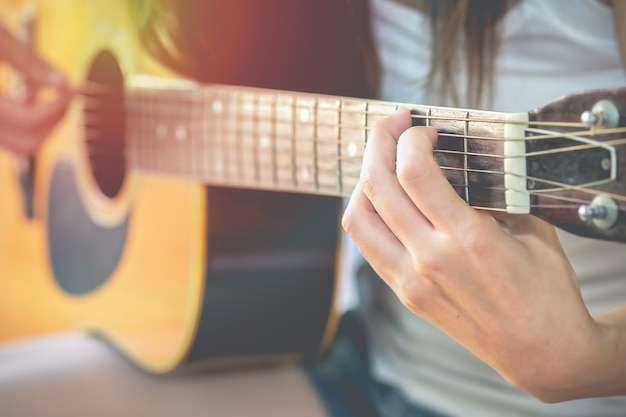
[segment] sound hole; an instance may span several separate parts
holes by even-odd
[[[118,194],[122,186],[126,172],[125,153],[124,92],[123,74],[113,54],[108,51],[102,51],[95,58],[88,73],[84,111],[84,123],[88,157],[93,176],[100,189],[105,196],[112,198]]]

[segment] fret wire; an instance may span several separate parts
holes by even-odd
[[[156,109],[155,114],[159,114],[159,120],[163,121],[162,124],[164,134],[161,136],[157,146],[166,148],[166,152],[173,156],[163,162],[163,169],[170,171],[172,170],[171,165],[171,161],[175,161],[177,157],[176,153],[172,151],[168,138],[171,133],[171,129],[168,122],[166,112],[163,108],[163,104],[158,101],[155,97],[152,97],[152,102]],[[157,169],[162,162],[157,160],[159,153],[150,153],[148,148],[148,153],[151,157],[149,163]]]
[[[236,147],[236,152],[235,156],[236,164],[236,168],[238,180],[241,182],[245,177],[244,171],[245,167],[244,163],[243,144],[243,135],[240,129],[236,129],[237,134],[235,135]],[[237,118],[236,125],[238,126],[242,126],[244,121],[242,117],[243,109],[243,104],[244,100],[241,94],[236,94],[234,99],[237,115],[236,120]]]
[[[197,164],[199,172],[198,174],[200,178],[207,179],[207,165],[209,157],[207,146],[206,134],[209,122],[206,116],[206,110],[208,106],[208,100],[203,100],[198,109],[199,117],[202,122],[199,127],[199,131],[193,136],[196,140],[201,151],[198,156],[199,160]],[[199,90],[197,94],[204,96],[204,92]],[[195,125],[192,119],[192,124]]]
[[[227,146],[228,136],[228,125],[232,116],[230,114],[231,106],[229,93],[225,91],[218,93],[219,100],[214,111],[217,115],[216,119],[216,133],[213,139],[216,145],[216,150],[217,154],[216,161],[216,168],[223,182],[230,176],[230,165],[228,162]],[[226,117],[220,117],[223,113]]]
[[[200,90],[199,93],[203,98],[200,111],[201,129],[197,137],[200,142],[200,146],[202,150],[200,162],[201,169],[200,177],[206,180],[209,180],[209,162],[208,135],[210,120],[208,110],[208,103],[212,102],[208,98],[206,90]]]
[[[159,141],[152,147],[157,146],[161,147],[163,142],[166,136],[169,132],[167,126],[164,122],[161,112],[161,108],[158,102],[154,97],[155,93],[152,91],[148,97],[150,100],[150,104],[153,110],[152,113],[154,115],[158,115],[158,120],[154,120],[158,124],[157,127],[161,133],[158,137]],[[144,141],[143,146],[143,151],[146,155],[146,165],[153,169],[157,169],[158,167],[156,159],[158,154],[151,153],[147,145],[148,141]],[[164,162],[162,169],[168,169]]]
[[[359,167],[357,171],[355,181],[359,182],[362,163],[362,154],[359,161],[357,154],[360,148],[362,153],[363,153],[366,146],[369,140],[369,136],[370,126],[369,127],[370,119],[369,110],[370,102],[365,100],[365,106],[364,125],[365,129],[363,131],[362,142],[359,147],[356,148],[355,153],[353,160],[357,161]]]
[[[465,137],[463,138],[464,152],[464,168],[466,169],[464,173],[464,179],[467,186],[465,190],[465,199],[468,203],[470,201],[469,196],[469,178],[467,169],[468,167],[468,149],[467,136],[469,133],[469,112],[466,112],[464,126],[464,133]]]
[[[292,108],[291,121],[292,125],[290,141],[291,159],[291,179],[292,185],[295,189],[298,186],[296,164],[296,138],[297,105],[297,98],[294,94],[292,97]]]
[[[214,93],[210,90],[204,89],[205,97],[208,103],[205,109],[205,120],[202,122],[206,125],[206,130],[203,136],[204,144],[207,150],[206,157],[206,178],[217,180],[219,171],[219,166],[218,162],[219,158],[217,147],[217,136],[219,119],[216,115],[220,109],[223,109],[223,105],[219,97],[219,93]]]
[[[314,189],[319,191],[319,176],[318,153],[318,133],[319,103],[319,99],[315,98],[314,102],[313,119],[313,171]]]
[[[144,117],[143,116],[139,117],[133,117],[134,125],[134,129],[137,133],[136,137],[131,140],[132,144],[132,148],[135,154],[134,159],[137,167],[141,169],[145,169],[145,165],[143,159],[144,154],[141,151],[141,143],[145,135],[141,134],[145,128],[144,125]],[[138,108],[146,106],[142,102],[141,98],[137,96],[137,99],[135,99],[133,104],[136,104]],[[127,112],[131,112],[130,108]]]
[[[188,148],[189,150],[191,163],[190,165],[191,177],[193,178],[198,175],[197,160],[199,154],[197,151],[196,146],[198,141],[195,140],[196,136],[196,130],[192,124],[191,121],[198,118],[201,114],[198,115],[197,112],[202,102],[201,100],[191,100],[190,107],[189,116],[190,114],[190,120],[186,121],[185,126],[187,130],[188,134],[186,139],[189,144]],[[191,99],[197,94],[196,90],[191,90]],[[196,103],[199,101],[201,103]]]
[[[182,154],[182,149],[177,139],[177,126],[175,126],[172,115],[173,113],[169,106],[176,107],[175,103],[173,106],[168,102],[161,100],[161,107],[163,112],[163,116],[171,128],[170,131],[170,137],[167,138],[167,143],[173,151],[175,158],[171,159],[172,163],[169,167],[169,172],[181,172],[184,176],[183,166],[184,168],[183,162],[184,158]],[[176,95],[174,95],[174,103],[178,101]],[[178,112],[178,108],[174,111]]]
[[[205,114],[203,123],[206,129],[203,136],[204,146],[206,150],[206,157],[205,166],[207,179],[217,180],[219,177],[219,153],[217,139],[219,128],[219,118],[216,114],[223,109],[223,104],[218,93],[213,93],[212,91],[205,89],[204,92],[207,103],[205,110]]]
[[[173,135],[175,139],[171,142],[177,150],[178,160],[177,159],[178,166],[173,168],[185,176],[187,175],[187,169],[188,165],[186,162],[186,151],[181,138],[184,136],[180,127],[179,120],[185,112],[183,111],[184,105],[179,98],[179,106],[173,106],[169,103],[165,105],[169,114],[172,124],[174,128]]]
[[[188,133],[187,135],[188,147],[190,150],[191,167],[190,169],[192,178],[202,177],[202,167],[198,164],[202,164],[203,158],[202,142],[201,134],[203,131],[202,125],[192,121],[197,120],[203,120],[203,115],[202,111],[203,105],[203,100],[192,100],[189,117],[185,124]],[[194,89],[191,93],[191,98],[194,99],[200,92]]]
[[[278,184],[278,178],[277,155],[277,142],[276,144],[277,136],[277,112],[278,114],[277,105],[277,98],[274,94],[271,97],[271,120],[270,124],[271,136],[271,157],[272,165],[271,169],[272,181],[274,185]]]
[[[160,115],[160,120],[162,120],[166,130],[166,135],[161,138],[159,145],[164,145],[167,151],[162,154],[168,154],[173,156],[164,162],[164,168],[167,172],[171,172],[173,170],[172,166],[176,163],[178,156],[175,149],[168,139],[171,134],[172,134],[166,109],[163,109],[163,104],[155,100],[154,102],[158,109],[156,113]]]
[[[151,155],[149,151],[146,146],[146,142],[147,136],[144,136],[140,142],[139,150],[142,156],[142,165],[147,169],[152,168],[151,161]],[[152,111],[147,114],[154,115],[158,109],[153,99],[149,95],[149,99],[147,105]],[[166,128],[157,124],[157,129],[164,129]],[[148,119],[151,125],[153,124],[153,120],[149,118]],[[144,121],[145,123],[145,116]]]
[[[343,167],[342,160],[343,162],[342,153],[342,145],[341,147],[342,139],[342,135],[343,131],[341,127],[343,117],[342,116],[343,105],[343,101],[339,100],[337,103],[337,118],[338,122],[337,135],[338,140],[337,151],[337,189],[339,193],[343,193]]]
[[[368,135],[369,129],[369,113],[368,115],[369,109],[369,101],[366,101],[365,104],[364,128],[363,145],[363,149],[367,144],[369,137],[369,133]]]
[[[236,125],[236,98],[230,90],[225,97],[228,103],[227,112],[227,117],[224,124],[221,138],[221,147],[224,153],[223,157],[224,171],[224,180],[230,183],[236,180],[237,174],[237,168],[236,159],[233,161],[233,147],[236,147],[236,137],[233,129],[233,125]]]
[[[152,159],[153,157],[150,150],[147,146],[147,140],[148,136],[147,135],[140,138],[142,139],[139,143],[139,150],[142,156],[142,165],[147,169],[153,169]],[[153,118],[157,111],[159,110],[154,101],[149,95],[149,99],[147,104],[152,111],[148,113],[148,117],[142,117],[144,123],[148,122],[150,126],[151,125],[156,125],[158,130],[163,132],[166,128],[163,126],[156,124]],[[161,136],[157,137],[161,140]],[[151,118],[150,115],[154,115]]]
[[[252,126],[253,138],[252,142],[254,175],[255,181],[260,184],[261,180],[259,168],[259,156],[260,148],[259,143],[260,139],[259,122],[259,117],[258,113],[260,110],[260,100],[258,95],[253,97],[253,115]]]
[[[186,169],[187,165],[185,163],[185,149],[181,146],[181,142],[179,139],[179,135],[181,135],[177,121],[180,116],[180,111],[182,114],[182,105],[177,106],[170,103],[165,103],[164,101],[163,106],[164,108],[170,124],[172,127],[172,139],[168,140],[174,150],[175,148],[176,155],[175,164],[171,166],[171,172],[179,172],[186,176],[187,174]]]
[[[160,115],[160,120],[163,120],[164,131],[165,133],[158,145],[165,145],[167,151],[162,154],[171,154],[173,158],[168,158],[163,164],[164,168],[169,172],[173,171],[172,164],[174,164],[178,157],[176,151],[168,139],[171,134],[171,127],[169,124],[169,119],[167,116],[167,112],[164,108],[164,104],[159,102],[157,99],[153,99],[153,102],[157,108],[157,110],[155,113]],[[154,166],[157,167],[161,162],[153,160]],[[154,159],[156,159],[159,154],[154,154]]]
[[[223,107],[223,117],[217,117],[216,119],[219,123],[219,132],[217,137],[215,138],[218,145],[218,149],[221,155],[220,162],[221,160],[221,177],[223,181],[230,182],[234,175],[232,171],[233,165],[230,160],[231,156],[231,149],[233,145],[233,142],[231,126],[233,123],[234,118],[233,111],[233,98],[230,91],[225,91],[222,93]]]
[[[186,151],[183,145],[184,134],[180,127],[179,120],[185,112],[183,109],[184,105],[179,97],[179,106],[173,106],[167,102],[164,106],[173,126],[173,134],[174,140],[170,140],[176,150],[178,158],[177,159],[178,167],[174,166],[172,172],[176,172],[177,171],[183,173],[183,175],[187,175]]]

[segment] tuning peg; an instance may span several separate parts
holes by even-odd
[[[605,195],[598,195],[592,200],[591,204],[578,206],[578,215],[581,220],[587,223],[592,223],[600,229],[607,229],[611,227],[616,223],[618,215],[618,207],[615,201],[611,198]]]
[[[578,209],[578,214],[580,219],[585,222],[590,222],[594,220],[601,220],[607,217],[607,209],[603,206],[599,206],[593,207],[590,205],[581,205]]]
[[[619,126],[619,111],[613,102],[606,100],[601,100],[594,104],[591,110],[587,110],[582,113],[580,117],[581,123],[588,128],[611,128]]]

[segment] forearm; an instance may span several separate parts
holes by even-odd
[[[512,382],[540,400],[546,402],[559,402],[583,398],[622,395],[626,395],[626,305],[594,317],[595,324],[590,327],[581,326],[580,347],[574,344],[565,348],[552,358],[556,363],[547,363],[531,376],[526,375],[518,380]]]
[[[593,365],[597,365],[596,371],[598,387],[590,387],[589,394],[594,395],[593,390],[596,390],[595,396],[619,395],[626,395],[626,305],[595,317],[596,322],[603,330],[604,337],[598,340],[599,352],[596,358],[597,363],[590,361],[591,368],[590,371],[594,370]]]

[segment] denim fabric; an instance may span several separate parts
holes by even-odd
[[[356,314],[348,311],[342,318],[335,339],[332,344],[322,357],[313,362],[304,364],[304,369],[316,388],[325,405],[330,417],[445,417],[407,402],[401,393],[391,387],[379,383],[372,379],[369,368],[367,346],[364,330]]]

